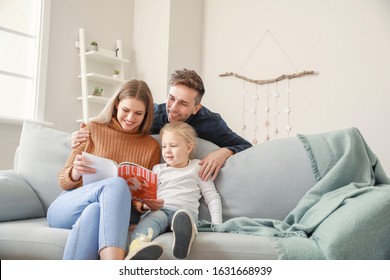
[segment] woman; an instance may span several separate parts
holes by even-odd
[[[153,118],[153,99],[149,88],[145,82],[140,80],[132,80],[122,85],[112,97],[99,115],[85,126],[90,133],[88,140],[72,151],[58,177],[59,184],[64,190],[48,209],[47,219],[51,227],[72,229],[64,251],[64,259],[124,259],[126,254],[128,229],[130,220],[131,196],[128,185],[124,179],[116,177],[103,180],[83,186],[82,179],[82,174],[94,173],[95,169],[90,166],[91,162],[81,155],[82,151],[111,159],[117,162],[130,161],[150,169],[160,161],[160,148],[158,142],[148,134]]]

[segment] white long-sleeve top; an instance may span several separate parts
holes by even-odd
[[[222,209],[221,200],[219,194],[216,190],[214,183],[211,178],[207,181],[202,181],[198,175],[200,167],[199,164],[200,160],[196,159],[190,160],[189,164],[183,168],[176,168],[168,166],[166,163],[155,165],[152,171],[158,175],[157,197],[164,199],[164,207],[176,210],[180,209],[184,209],[190,212],[197,221],[198,218],[198,210],[201,196],[203,196],[210,212],[212,223],[218,224],[222,223]]]

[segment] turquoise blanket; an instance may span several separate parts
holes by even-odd
[[[308,154],[317,183],[307,192],[297,205],[287,216],[283,221],[268,219],[253,219],[242,217],[234,218],[219,225],[210,224],[203,221],[199,223],[199,231],[231,232],[271,237],[280,255],[280,259],[390,259],[390,180],[385,173],[379,161],[356,128],[352,128],[344,130],[320,134],[308,135],[298,135]]]

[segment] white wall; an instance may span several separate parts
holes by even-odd
[[[201,70],[203,6],[203,0],[135,0],[134,30],[133,45],[134,56],[133,71],[133,75],[138,78],[144,79],[150,87],[154,97],[154,101],[158,103],[165,102],[168,90],[168,84],[169,76],[174,70],[186,67],[200,72]]]
[[[202,73],[206,86],[205,105],[215,111],[220,112],[232,129],[241,133],[243,120],[242,115],[243,81],[233,78],[219,78],[220,73],[238,71],[264,34],[269,29],[288,57],[283,52],[272,37],[267,35],[240,74],[256,79],[273,78],[283,74],[296,72],[289,60],[300,70],[315,70],[318,75],[291,80],[291,99],[292,107],[291,120],[293,128],[292,133],[315,133],[355,126],[359,128],[369,145],[379,157],[386,170],[390,173],[390,154],[387,147],[390,142],[390,132],[388,128],[390,96],[390,0],[319,0],[315,1],[305,0],[286,1],[282,0],[213,0],[204,2],[204,25]],[[248,93],[245,137],[252,142],[254,120],[251,111],[254,106],[252,98],[256,87],[247,84]],[[267,87],[258,87],[260,98],[259,109],[263,115],[257,122],[260,130],[258,138],[263,142],[266,129],[263,124],[266,116],[263,110],[265,104]],[[286,137],[284,120],[286,116],[283,105],[279,103],[281,111],[279,118],[280,137]],[[281,92],[280,103],[284,102],[286,83],[280,83],[279,88]]]
[[[0,123],[0,155],[1,153],[0,160],[0,170],[12,169],[14,162],[14,154],[17,147],[18,146],[21,133],[21,127],[20,125]]]
[[[169,60],[168,71],[168,79],[170,74],[176,70],[182,68],[192,69],[198,72],[201,72],[202,51],[203,27],[203,4],[204,0],[171,0],[171,9],[169,23],[170,21],[169,45],[168,62]],[[168,93],[168,87],[166,82],[166,88]]]
[[[134,76],[141,79],[145,80],[148,84],[157,102],[163,102],[164,96],[166,85],[166,81],[168,73],[168,63],[167,56],[169,44],[169,27],[170,1],[164,0],[135,0],[135,10],[137,11],[134,15],[134,27],[133,50],[134,63],[132,64]]]

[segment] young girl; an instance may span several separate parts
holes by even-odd
[[[153,118],[153,99],[149,88],[145,82],[140,80],[132,80],[122,85],[109,101],[107,105],[99,115],[86,125],[86,129],[90,132],[88,139],[78,147],[72,150],[63,169],[60,171],[58,179],[60,185],[64,190],[48,209],[47,219],[50,226],[60,228],[72,229],[67,241],[63,258],[68,259],[124,259],[127,247],[127,240],[131,206],[131,195],[126,181],[119,177],[110,178],[83,186],[82,174],[93,173],[97,171],[90,166],[91,162],[80,154],[84,151],[111,159],[117,162],[131,161],[150,169],[160,161],[160,147],[157,141],[148,134]]]
[[[174,236],[173,245],[173,254],[176,258],[183,259],[187,257],[190,251],[191,245],[197,232],[195,222],[198,216],[199,199],[203,196],[211,214],[212,223],[218,224],[222,222],[222,210],[220,197],[216,190],[212,180],[202,181],[199,176],[200,160],[192,159],[195,151],[196,132],[191,126],[183,122],[176,121],[165,125],[160,132],[162,151],[162,155],[166,163],[157,165],[152,169],[158,176],[158,182],[157,197],[164,200],[164,205],[160,210],[146,212],[143,216],[133,232],[130,247],[128,258],[131,259],[152,258],[158,255],[145,251],[155,242],[149,242],[159,235],[165,232],[170,226]]]

